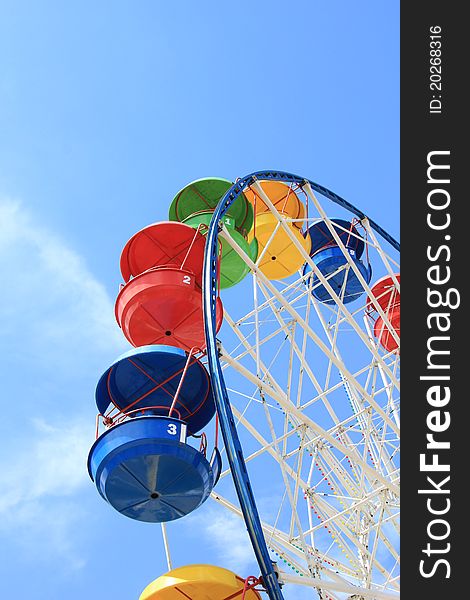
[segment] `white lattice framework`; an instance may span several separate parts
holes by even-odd
[[[312,278],[301,274],[281,281],[269,281],[258,268],[263,252],[255,263],[235,244],[226,229],[220,233],[245,260],[253,273],[240,284],[235,303],[223,295],[225,312],[219,347],[226,381],[267,543],[280,567],[285,585],[311,585],[321,598],[390,598],[398,596],[399,583],[399,353],[385,351],[374,336],[370,307],[380,316],[396,341],[400,339],[371,290],[372,282],[388,274],[399,292],[397,252],[377,237],[365,218],[354,225],[366,244],[365,254],[372,265],[373,275],[370,285],[365,281],[330,221],[331,203],[316,196],[308,183],[293,190],[308,199],[307,225],[323,219],[347,261],[345,268],[353,270],[365,291],[360,298],[346,305],[334,291],[292,233],[286,218],[277,211],[258,181],[252,185],[290,237],[293,243],[335,301],[330,305],[320,303],[312,294]],[[242,516],[229,481],[230,471],[225,470],[211,497],[234,514]],[[334,206],[332,217],[351,218],[344,210]]]

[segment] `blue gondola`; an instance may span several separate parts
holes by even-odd
[[[169,412],[182,377],[188,358],[188,352],[172,346],[152,345],[139,347],[121,355],[115,363],[105,371],[98,383],[96,390],[96,403],[99,413],[104,415],[111,405],[119,410],[132,416],[147,415],[151,414],[169,417]],[[192,356],[187,369],[171,416],[176,417],[186,422],[190,433],[196,433],[209,423],[215,413],[215,406],[208,374],[201,362]]]
[[[88,459],[88,471],[102,497],[120,513],[133,519],[149,522],[164,522],[181,518],[196,509],[207,499],[218,479],[221,468],[220,454],[216,448],[209,462],[202,453],[186,443],[186,424],[178,419],[166,417],[150,416],[128,420],[107,430],[95,442],[90,451]]]
[[[360,297],[364,292],[363,286],[354,272],[349,266],[348,261],[324,221],[320,221],[310,227],[305,235],[309,235],[312,242],[310,256],[313,262],[324,276],[336,294],[343,300],[344,304],[350,303]],[[366,266],[361,259],[365,245],[357,230],[350,222],[339,219],[333,219],[332,223],[335,230],[366,283],[371,282],[372,270],[370,263]],[[321,302],[327,304],[331,304],[335,302],[326,288],[315,274],[306,279],[307,285],[311,283],[313,296]],[[303,269],[303,275],[311,274],[313,268],[306,262]]]
[[[331,219],[332,225],[345,247],[355,251],[356,258],[360,259],[363,253],[365,245],[363,240],[354,226],[348,221],[340,219]],[[338,246],[332,235],[325,221],[319,221],[308,228],[308,234],[311,239],[311,247],[310,254],[311,256],[323,249],[330,246]]]

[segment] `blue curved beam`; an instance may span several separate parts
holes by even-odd
[[[258,171],[238,180],[226,193],[217,206],[213,214],[207,235],[204,261],[203,280],[203,306],[208,363],[221,430],[235,487],[247,529],[260,569],[264,584],[270,600],[283,600],[283,596],[275,574],[263,534],[260,520],[251,486],[228,395],[224,380],[218,352],[216,334],[217,269],[219,223],[231,205],[247,187],[257,180],[274,180],[302,185],[309,183],[313,190],[321,194],[349,211],[361,219],[365,217],[364,213],[342,198],[326,188],[307,179],[289,173],[277,171]],[[370,226],[396,249],[401,250],[398,242],[373,221],[369,219]]]

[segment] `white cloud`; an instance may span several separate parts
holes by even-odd
[[[29,348],[46,348],[59,362],[64,354],[64,349],[74,346],[75,352],[84,356],[115,347],[118,353],[129,347],[115,322],[113,304],[103,285],[94,278],[80,256],[57,235],[36,223],[30,213],[17,202],[0,200],[0,274],[4,285],[0,296],[1,322],[0,337],[9,345],[19,341]]]
[[[205,542],[216,554],[220,565],[233,571],[241,576],[246,576],[259,573],[247,531],[243,522],[240,518],[214,504],[210,504],[201,511],[192,515],[192,526],[202,533]]]
[[[230,515],[217,515],[206,528],[206,532],[216,547],[218,554],[222,556],[228,566],[237,572],[244,573],[253,561],[253,553],[245,527],[238,517]]]
[[[88,518],[85,499],[88,486],[93,487],[85,469],[88,450],[94,440],[94,386],[107,365],[129,347],[115,321],[113,302],[105,288],[93,275],[81,257],[64,239],[37,222],[36,218],[18,202],[0,200],[0,346],[2,350],[0,400],[2,411],[1,431],[4,448],[8,448],[10,455],[0,454],[0,531],[10,542],[22,546],[21,556],[56,563],[58,556],[63,569],[80,569],[85,563],[79,549],[86,530],[81,524]]]
[[[84,559],[79,557],[74,546],[72,533],[76,524],[84,515],[76,498],[83,486],[89,484],[84,463],[90,443],[90,429],[87,423],[81,422],[69,423],[65,426],[53,426],[44,421],[35,421],[33,425],[32,442],[20,453],[2,462],[0,472],[0,488],[2,492],[0,499],[0,531],[11,536],[17,542],[31,555],[45,559],[61,556],[70,568],[81,568],[85,563]]]
[[[14,509],[35,503],[45,497],[60,497],[73,495],[87,480],[85,461],[92,438],[89,424],[84,422],[69,422],[60,427],[50,425],[44,421],[35,421],[33,429],[32,442],[20,453],[3,464],[0,473],[0,488],[2,492],[0,499],[0,516]]]

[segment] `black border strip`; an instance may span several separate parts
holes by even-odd
[[[401,3],[401,189],[402,293],[401,297],[402,399],[401,421],[403,433],[402,514],[401,548],[402,552],[402,597],[435,599],[468,597],[468,584],[463,581],[463,564],[467,550],[464,545],[470,530],[462,508],[467,496],[465,489],[467,478],[465,461],[468,454],[463,442],[470,435],[462,430],[468,420],[468,389],[464,383],[469,328],[465,318],[465,296],[463,285],[468,274],[465,228],[467,196],[461,188],[465,172],[463,142],[464,128],[468,128],[465,108],[467,71],[466,66],[468,32],[461,4],[430,0],[422,3]],[[435,461],[450,467],[449,471],[431,471],[420,465],[420,454],[425,454],[424,463]],[[434,432],[434,439],[450,443],[450,448],[428,449],[426,435]],[[427,173],[430,163],[450,166],[450,169],[433,168]],[[453,306],[460,300],[460,306],[453,308],[442,306],[447,297]],[[436,406],[447,391],[451,394],[449,401]],[[449,354],[433,355],[429,348],[443,350]],[[438,433],[431,430],[441,423],[444,430]],[[441,305],[434,308],[429,304],[440,304],[439,292],[444,299]],[[433,313],[448,314],[440,318],[429,316]],[[419,379],[446,376],[450,379]],[[428,297],[429,289],[437,292]],[[444,208],[432,208],[440,203]]]

